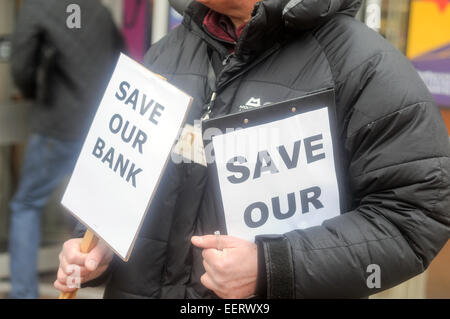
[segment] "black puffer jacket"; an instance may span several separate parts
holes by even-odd
[[[238,111],[252,97],[259,97],[262,103],[283,101],[328,88],[335,88],[338,134],[345,171],[341,180],[347,200],[342,202],[342,215],[326,221],[320,226],[276,236],[259,238],[259,244],[263,247],[267,277],[267,298],[363,297],[376,293],[379,289],[369,289],[366,283],[368,264],[378,264],[381,269],[381,290],[390,288],[424,271],[450,237],[450,148],[444,124],[431,96],[407,59],[382,38],[352,17],[359,7],[359,0],[322,0],[286,1],[264,0],[257,4],[251,20],[238,43],[234,55],[228,56],[228,50],[204,31],[201,22],[208,9],[195,1],[186,12],[183,24],[151,48],[145,62],[152,71],[162,74],[172,83],[194,97],[194,104],[189,115],[189,123],[200,118],[211,94],[207,81],[208,50],[214,59],[217,76],[218,95],[211,117]],[[189,240],[193,234],[212,234],[216,229],[224,230],[223,216],[219,214],[206,169],[196,164],[176,164],[170,163],[158,191],[129,262],[115,261],[108,274],[105,298],[195,298],[214,297],[213,293],[202,286],[198,278],[204,273],[200,249],[193,248]]]

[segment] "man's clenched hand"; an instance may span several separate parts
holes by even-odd
[[[76,290],[78,285],[94,279],[103,274],[108,267],[113,257],[113,253],[111,249],[107,247],[103,241],[99,241],[95,247],[87,254],[81,252],[80,247],[82,239],[70,239],[64,243],[63,248],[59,256],[60,261],[60,265],[58,270],[57,279],[54,283],[55,288],[63,292],[71,292]]]
[[[202,284],[207,288],[213,291],[221,298],[236,299],[247,298],[255,294],[257,279],[258,266],[257,255],[257,248],[256,244],[237,238],[229,236],[220,236],[221,245],[222,251],[217,249],[217,238],[213,235],[208,235],[204,236],[194,236],[191,240],[194,245],[202,249],[203,263],[206,272],[201,278]]]

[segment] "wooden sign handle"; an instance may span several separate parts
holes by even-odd
[[[80,251],[83,253],[89,253],[96,245],[98,241],[98,237],[89,229],[88,229],[85,234],[81,243]],[[74,299],[76,296],[78,289],[72,292],[62,292],[59,297],[59,299]]]

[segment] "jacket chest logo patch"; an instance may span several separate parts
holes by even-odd
[[[258,98],[252,97],[243,105],[239,106],[239,109],[242,110],[247,110],[255,108],[260,107],[262,106],[261,99],[262,98]]]

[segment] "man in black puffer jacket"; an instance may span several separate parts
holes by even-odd
[[[73,239],[67,243],[61,255],[62,261],[56,286],[63,291],[70,291],[64,284],[68,276],[63,270],[71,263],[82,265],[91,285],[106,281],[105,298],[196,298],[225,297],[244,298],[254,294],[269,298],[361,298],[392,287],[424,271],[447,241],[450,233],[450,151],[447,133],[439,112],[425,86],[407,59],[380,36],[353,18],[360,5],[358,0],[311,0],[215,1],[197,0],[186,9],[183,24],[151,48],[144,62],[151,70],[164,76],[173,84],[194,97],[194,103],[188,117],[189,124],[203,117],[212,94],[208,80],[209,58],[216,75],[216,100],[209,116],[213,118],[258,106],[254,102],[259,99],[261,104],[284,101],[327,89],[334,88],[337,119],[337,136],[340,143],[345,179],[341,180],[346,200],[341,202],[341,215],[325,221],[322,225],[271,236],[258,236],[255,244],[223,235],[224,252],[211,248],[214,230],[226,230],[206,168],[195,163],[169,164],[128,264],[114,258],[110,264],[111,254],[102,244],[86,257],[73,251],[80,239]],[[381,268],[381,288],[372,289],[367,284],[368,266],[374,264]]]

